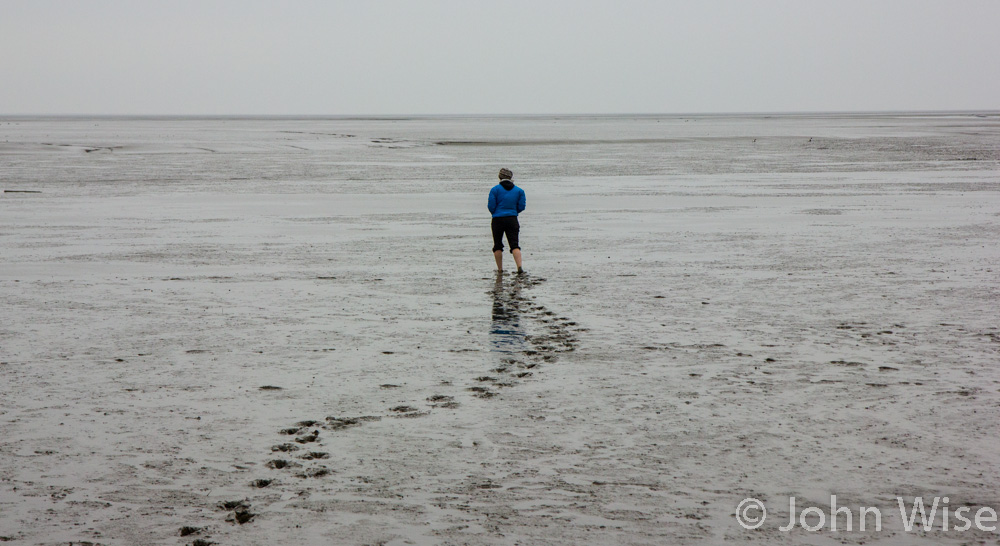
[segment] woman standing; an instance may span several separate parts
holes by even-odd
[[[514,185],[512,181],[512,172],[505,168],[499,170],[500,183],[494,186],[489,193],[488,208],[492,216],[492,231],[494,242],[493,250],[499,274],[503,272],[502,263],[504,246],[503,239],[505,233],[519,274],[523,273],[521,252],[518,240],[519,234],[518,214],[524,210],[526,205],[525,191]]]

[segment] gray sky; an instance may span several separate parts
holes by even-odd
[[[365,0],[361,1],[139,0],[0,0],[0,114],[295,114],[655,113],[1000,109],[1000,0],[986,0],[591,1]]]

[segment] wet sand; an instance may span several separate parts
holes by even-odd
[[[954,544],[998,542],[995,531],[904,532],[896,497],[949,497],[951,505],[1000,509],[1000,370],[1000,292],[1000,117],[993,115],[556,118],[0,120],[0,256],[0,541],[12,544],[559,544]],[[485,200],[497,168],[509,166],[529,197],[521,223],[526,275],[494,275]],[[879,506],[885,518],[879,532],[779,531],[789,521],[788,498],[827,510],[833,493],[841,506]],[[747,496],[764,501],[769,517],[759,530],[744,530],[733,515]]]

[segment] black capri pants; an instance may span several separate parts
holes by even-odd
[[[492,218],[491,226],[494,242],[493,251],[504,251],[503,238],[505,233],[512,253],[514,249],[520,249],[518,240],[519,234],[519,224],[517,216],[509,216],[505,217],[496,217]]]

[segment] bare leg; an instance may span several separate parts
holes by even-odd
[[[520,249],[513,249],[512,253],[518,272],[522,272],[522,257]]]
[[[498,272],[502,272],[502,268],[503,250],[498,250],[494,251],[494,255],[497,266]],[[519,262],[519,253],[517,258],[514,259]]]

